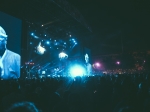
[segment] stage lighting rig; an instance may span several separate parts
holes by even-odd
[[[61,59],[67,59],[68,57],[68,55],[66,53],[62,52],[60,53],[59,54],[59,59],[63,60]]]
[[[39,44],[36,48],[36,53],[40,55],[43,55],[46,50],[45,48],[41,46],[41,42],[39,42]]]

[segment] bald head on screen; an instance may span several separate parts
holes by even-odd
[[[0,75],[1,79],[6,80],[12,79],[16,79],[20,77],[20,55],[14,52],[7,49],[7,42],[8,34],[7,36],[6,32],[2,26],[0,26]]]

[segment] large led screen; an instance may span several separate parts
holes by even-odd
[[[0,12],[0,76],[1,80],[3,80],[16,79],[20,77],[20,72],[21,54],[21,38],[22,26],[22,22],[21,20],[7,14],[2,12]]]

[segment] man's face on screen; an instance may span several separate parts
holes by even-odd
[[[6,47],[7,39],[5,37],[1,36],[0,37],[0,50],[4,50]]]

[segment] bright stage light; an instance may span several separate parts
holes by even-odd
[[[116,62],[119,66],[120,62],[119,61]]]
[[[100,63],[96,62],[98,63],[95,63],[96,67],[100,67]]]
[[[83,76],[85,74],[85,70],[84,67],[83,67],[80,65],[74,65],[76,66],[72,66],[70,69],[70,73],[72,77],[81,76]]]
[[[50,44],[50,42],[48,41],[45,43]]]
[[[46,74],[46,72],[44,71],[42,71],[42,74]]]
[[[45,48],[41,46],[41,42],[39,42],[39,45],[37,47],[37,53],[41,55],[43,55],[46,50]]]
[[[66,53],[62,52],[59,54],[59,58],[61,59],[68,58],[68,55]]]
[[[95,69],[99,69],[101,66],[102,65],[98,62],[97,62],[93,64],[93,66]]]

